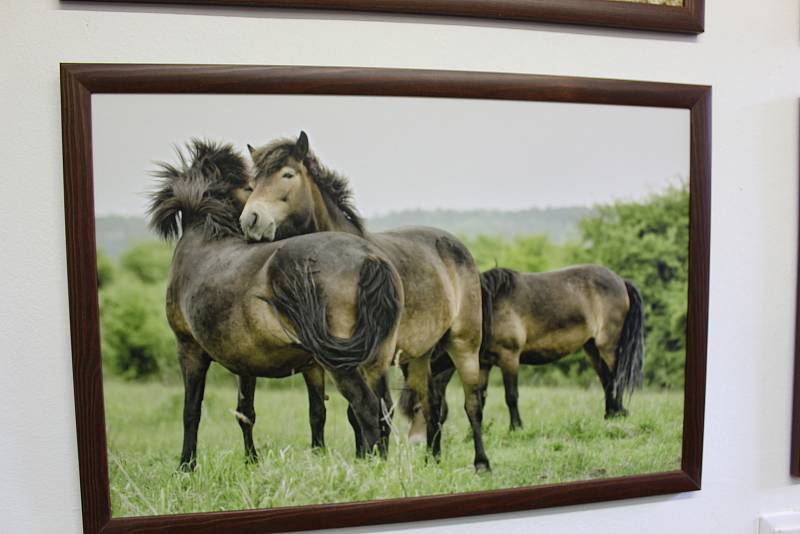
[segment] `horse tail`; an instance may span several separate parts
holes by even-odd
[[[310,262],[283,271],[280,275],[273,278],[272,286],[274,298],[269,300],[279,312],[287,318],[293,326],[301,345],[312,354],[319,363],[330,369],[350,369],[374,361],[381,345],[394,329],[398,321],[401,308],[399,283],[394,271],[386,260],[368,256],[361,265],[358,279],[355,312],[355,326],[351,338],[339,338],[330,334],[327,323],[327,304],[324,294],[315,281]]]
[[[630,393],[636,388],[641,386],[643,382],[643,362],[645,345],[644,338],[644,307],[642,297],[639,291],[632,282],[624,280],[630,304],[625,318],[620,339],[617,346],[614,370],[614,381],[617,397],[621,398],[624,393]]]
[[[481,296],[482,319],[481,330],[481,341],[479,351],[480,356],[484,356],[490,345],[493,321],[493,296],[483,272],[480,276]]]
[[[480,274],[481,297],[482,313],[482,334],[479,352],[481,356],[485,355],[490,345],[492,332],[494,303],[495,301],[508,295],[514,290],[515,284],[515,276],[516,272],[509,269],[499,268],[494,268]]]

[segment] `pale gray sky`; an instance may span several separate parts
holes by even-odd
[[[689,110],[582,104],[423,98],[283,95],[133,95],[92,95],[92,111],[96,215],[143,215],[155,161],[176,161],[172,147],[195,137],[231,142],[246,155],[246,144],[261,145],[276,137],[296,136],[302,128],[308,133],[312,149],[323,163],[349,177],[360,213],[368,217],[410,208],[487,209],[513,210],[534,207],[586,205],[641,198],[689,175]]]

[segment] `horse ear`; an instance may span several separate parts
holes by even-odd
[[[292,152],[292,156],[298,161],[302,162],[305,158],[308,152],[309,148],[309,143],[308,138],[305,132],[301,131],[299,136],[296,142]]]
[[[249,144],[247,144],[247,148],[249,152],[251,157],[253,157],[254,156],[255,148]]]

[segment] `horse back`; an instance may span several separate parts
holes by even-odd
[[[608,269],[597,265],[580,265],[544,273],[517,273],[514,290],[505,298],[498,299],[494,304],[495,324],[492,337],[500,342],[506,337],[515,336],[514,342],[524,351],[528,351],[544,361],[554,359],[579,349],[591,339],[605,340],[619,336],[629,306],[627,292],[623,279]],[[519,338],[524,330],[524,340]]]

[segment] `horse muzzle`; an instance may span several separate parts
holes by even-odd
[[[275,219],[267,211],[265,206],[255,206],[251,208],[245,209],[240,217],[240,224],[245,236],[248,241],[274,241],[277,229],[277,225]]]

